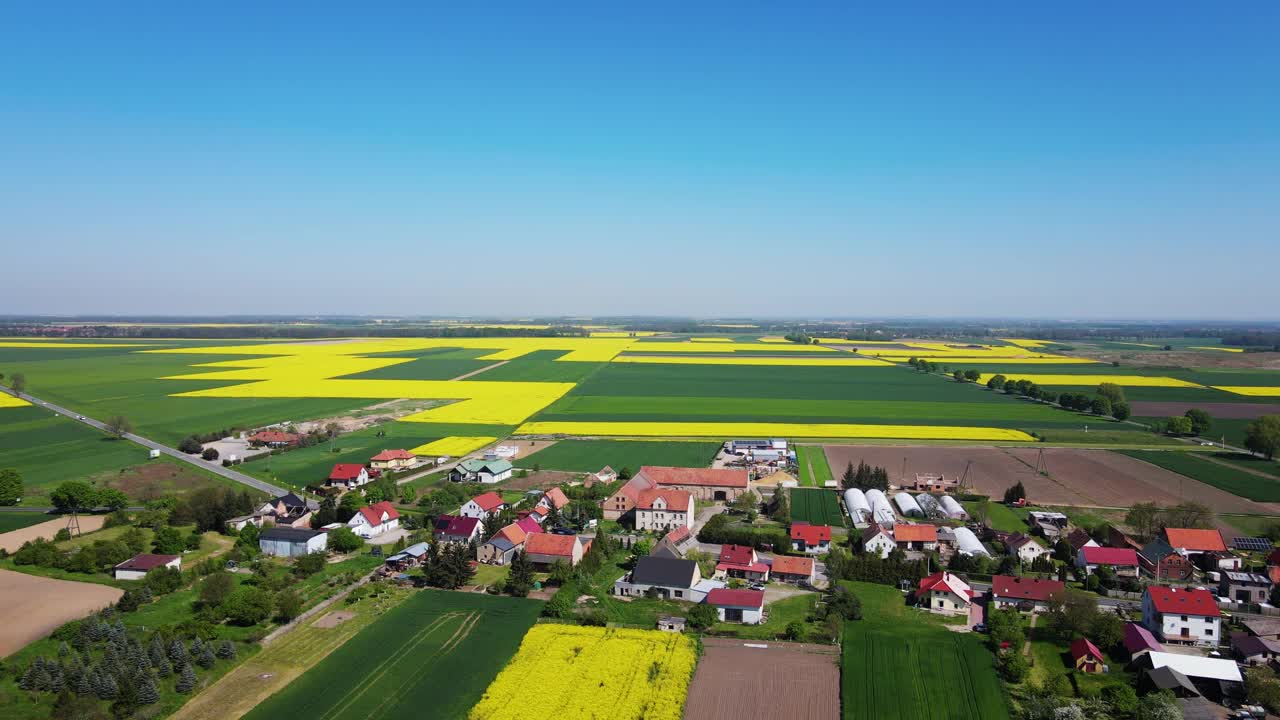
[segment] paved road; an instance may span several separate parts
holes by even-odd
[[[222,477],[274,496],[284,495],[289,491],[228,468],[223,467],[217,462],[206,461],[199,457],[186,454],[174,448],[169,447],[132,433],[125,433],[124,438],[150,449],[157,450],[166,455],[208,471]],[[19,397],[54,412],[104,432],[110,432],[104,423],[70,410],[39,399],[27,394],[15,394],[9,388],[0,387],[0,391]]]

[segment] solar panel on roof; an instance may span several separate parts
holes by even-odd
[[[1251,537],[1234,537],[1231,544],[1237,549],[1249,551],[1265,551],[1269,550],[1273,547],[1273,543],[1269,538]]]

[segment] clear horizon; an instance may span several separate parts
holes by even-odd
[[[981,14],[941,3],[874,11],[818,5],[802,13],[767,6],[662,4],[621,9],[596,6],[383,9],[376,15],[316,7],[303,12],[233,2],[210,9],[168,6],[12,8],[0,48],[0,237],[6,239],[0,313],[43,315],[377,315],[944,318],[1109,321],[1274,321],[1280,295],[1273,271],[1280,256],[1280,46],[1274,42],[1280,7],[1264,2],[1193,8],[1143,3],[1058,9],[1003,2]]]

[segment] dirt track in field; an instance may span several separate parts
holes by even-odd
[[[901,484],[905,457],[907,482],[913,482],[915,473],[942,473],[951,477],[960,477],[972,460],[965,483],[973,492],[999,498],[1009,486],[1021,480],[1031,502],[1044,505],[1127,507],[1143,501],[1173,504],[1183,499],[1203,503],[1216,512],[1272,514],[1272,507],[1253,502],[1145,462],[1105,450],[1052,448],[1043,448],[1043,464],[1048,476],[1036,472],[1041,450],[1037,448],[1011,448],[827,446],[826,451],[834,473],[839,478],[849,461],[856,465],[860,460],[887,468],[891,483]]]
[[[32,642],[47,635],[67,622],[84,617],[115,602],[123,595],[123,590],[105,585],[51,579],[0,569],[0,658],[5,657]]]
[[[64,516],[55,518],[38,524],[5,533],[0,533],[0,548],[8,552],[16,552],[24,543],[37,538],[52,540],[58,531],[67,526],[67,520]],[[107,517],[103,515],[79,515],[78,520],[81,533],[87,533],[101,529]]]
[[[807,720],[837,720],[840,715],[840,687],[839,652],[838,647],[789,643],[755,643],[769,646],[764,648],[745,646],[748,641],[714,638],[703,638],[704,651],[691,683],[683,720],[740,720],[744,718],[803,718]]]
[[[1140,417],[1165,417],[1182,416],[1188,409],[1197,408],[1207,411],[1212,418],[1230,419],[1253,419],[1263,415],[1280,414],[1280,404],[1270,403],[1251,403],[1247,402],[1233,403],[1200,403],[1135,401],[1130,403],[1132,415]]]

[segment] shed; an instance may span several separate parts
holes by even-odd
[[[293,528],[271,528],[261,532],[259,539],[260,549],[264,554],[283,557],[290,557],[326,551],[327,546],[327,533],[322,531]]]
[[[143,579],[149,571],[164,567],[181,569],[181,557],[177,555],[169,555],[144,553],[135,556],[113,567],[113,577],[118,580],[134,580]]]

